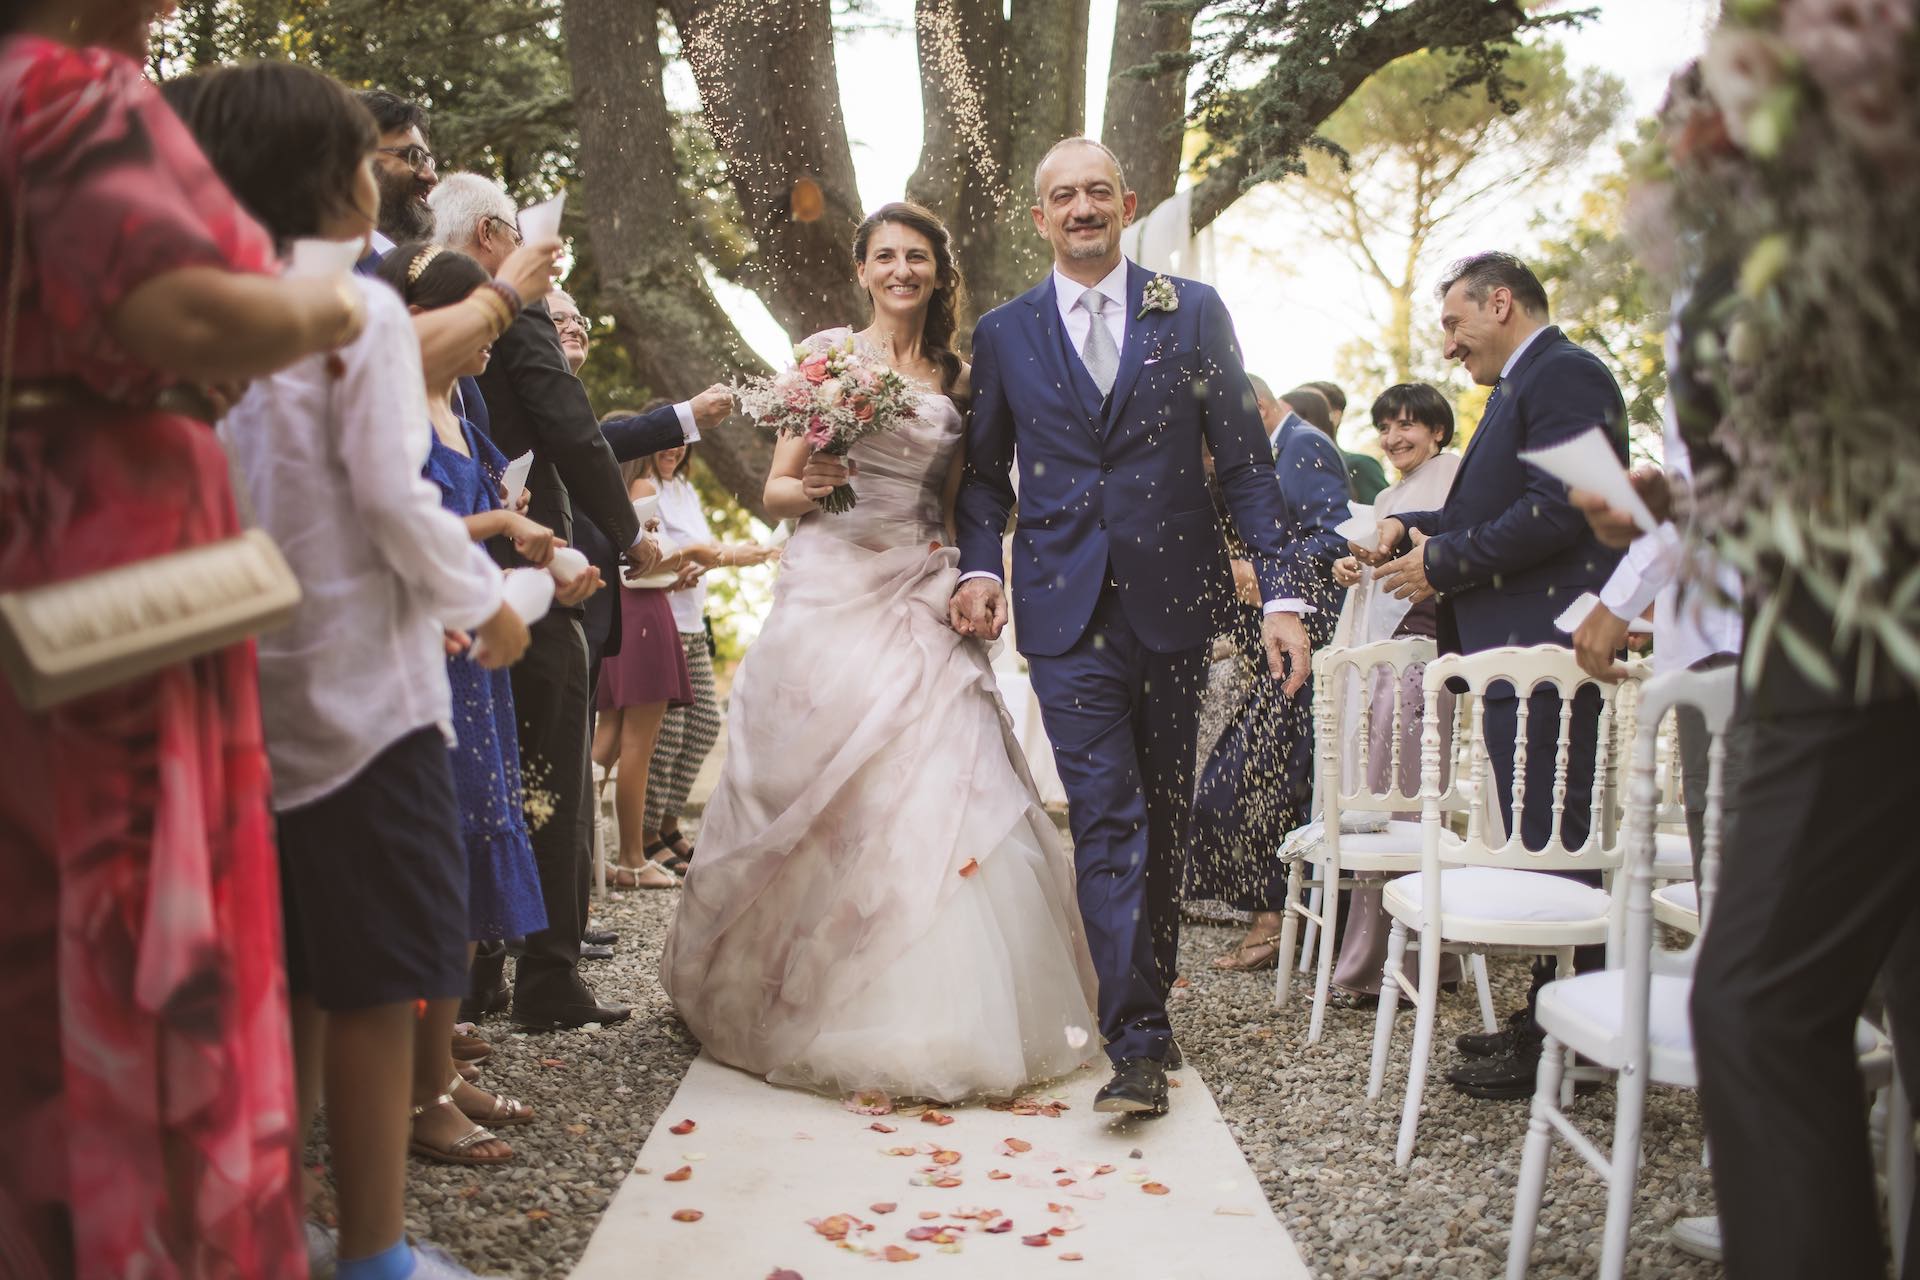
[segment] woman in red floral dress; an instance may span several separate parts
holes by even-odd
[[[272,849],[253,651],[249,642],[35,715],[0,683],[0,1030],[0,1273],[10,1277],[284,1277],[305,1275],[276,865]],[[220,384],[251,378],[353,337],[361,320],[353,300],[330,282],[273,279],[270,239],[239,210],[139,69],[155,0],[32,0],[1,15],[0,119],[0,315],[9,315],[0,486],[0,592],[58,580],[228,537],[238,529],[224,455],[207,423],[160,408],[159,392],[181,383]]]

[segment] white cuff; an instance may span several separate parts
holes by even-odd
[[[960,575],[956,584],[963,583],[971,579],[987,578],[999,584],[1002,580],[999,574],[988,571],[971,571]]]
[[[1629,621],[1643,615],[1659,593],[1676,578],[1679,566],[1681,549],[1679,533],[1671,522],[1664,522],[1653,531],[1635,538],[1600,593],[1600,603],[1619,619]]]
[[[1289,598],[1277,598],[1265,601],[1263,605],[1263,614],[1287,613],[1303,615],[1317,612],[1316,608],[1301,599],[1288,597]]]
[[[689,445],[697,443],[701,438],[690,400],[674,404],[674,409],[682,427],[684,438],[684,443]]]

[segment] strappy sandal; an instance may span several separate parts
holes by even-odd
[[[673,850],[677,861],[683,865],[689,865],[695,856],[696,845],[687,839],[680,829],[676,828],[670,832],[665,830],[659,833],[660,839],[664,844]]]
[[[680,880],[667,867],[657,862],[649,861],[645,866],[633,867],[617,863],[609,863],[607,881],[610,888],[652,890],[666,890],[680,888]],[[666,878],[666,882],[647,883],[644,878],[648,870]]]
[[[445,1147],[435,1147],[410,1134],[409,1149],[412,1154],[435,1162],[465,1166],[494,1166],[511,1162],[516,1156],[512,1151],[505,1155],[483,1156],[469,1154],[472,1148],[487,1142],[500,1141],[498,1136],[476,1123],[466,1132]],[[442,1094],[429,1103],[412,1107],[410,1113],[415,1122],[427,1111],[442,1106],[452,1107],[465,1118],[450,1094]]]
[[[469,1083],[477,1083],[482,1076],[479,1067],[473,1063],[456,1061],[454,1065],[459,1077]]]
[[[479,1037],[455,1031],[452,1036],[451,1047],[451,1056],[458,1062],[477,1062],[488,1058],[494,1052],[491,1044]]]
[[[669,843],[664,837],[646,846],[644,852],[648,861],[678,876],[684,877],[689,866],[689,859],[672,850]],[[673,855],[668,857],[657,856],[666,853]]]
[[[503,1126],[529,1124],[536,1118],[532,1107],[516,1099],[475,1088],[487,1101],[483,1114],[460,1105],[457,1094],[463,1079],[457,1078],[448,1086],[448,1094],[468,1119],[483,1125]]]
[[[1214,969],[1226,971],[1251,972],[1276,968],[1279,956],[1279,934],[1273,934],[1263,938],[1244,941],[1227,954],[1214,958],[1211,965]]]

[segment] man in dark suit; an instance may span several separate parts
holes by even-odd
[[[579,607],[556,607],[533,628],[534,644],[512,678],[525,784],[534,812],[533,846],[550,927],[527,938],[516,968],[512,1008],[515,1023],[536,1030],[621,1021],[631,1015],[627,1006],[600,1003],[577,973],[590,880],[591,792],[588,758],[589,689],[586,645]],[[490,435],[508,457],[532,450],[528,516],[572,542],[575,504],[637,562],[648,566],[658,558],[658,547],[642,534],[613,455],[596,422],[583,387],[569,368],[544,298],[531,299],[493,346],[493,357],[480,385],[491,414]],[[520,242],[516,209],[500,186],[475,174],[446,175],[432,194],[437,238],[495,272]]]
[[[1377,546],[1354,547],[1356,556],[1380,567],[1381,588],[1416,602],[1438,593],[1439,651],[1472,653],[1502,646],[1564,645],[1553,620],[1581,593],[1601,590],[1620,556],[1601,544],[1558,481],[1521,461],[1519,453],[1557,444],[1599,425],[1624,464],[1627,454],[1624,401],[1605,365],[1549,324],[1545,291],[1529,268],[1512,254],[1484,253],[1455,264],[1440,287],[1446,357],[1460,361],[1477,384],[1494,387],[1441,510],[1403,513],[1380,521]],[[1495,685],[1484,701],[1484,722],[1503,818],[1530,849],[1544,847],[1551,837],[1560,698],[1551,690],[1529,698],[1526,804],[1520,816],[1510,812],[1519,701],[1512,689]],[[1509,1031],[1460,1039],[1462,1052],[1485,1059],[1449,1073],[1454,1086],[1478,1098],[1523,1098],[1531,1095],[1540,1039],[1529,1007],[1511,1019]],[[1570,848],[1585,842],[1588,830],[1600,697],[1588,687],[1576,699],[1561,840]],[[1553,961],[1535,966],[1534,990],[1553,976]]]
[[[1017,632],[1069,800],[1081,911],[1099,980],[1098,1013],[1114,1075],[1093,1102],[1097,1112],[1162,1114],[1167,1106],[1166,1064],[1178,1062],[1165,1002],[1175,975],[1181,848],[1192,792],[1197,704],[1211,622],[1233,582],[1201,459],[1210,450],[1237,531],[1248,547],[1266,608],[1262,635],[1272,672],[1292,693],[1305,683],[1309,645],[1289,583],[1293,550],[1284,541],[1272,460],[1226,309],[1208,285],[1159,275],[1124,260],[1119,235],[1138,205],[1111,150],[1080,137],[1053,146],[1035,172],[1034,227],[1053,246],[1054,268],[1034,289],[983,316],[973,333],[973,409],[957,511],[962,575],[950,608],[960,634],[996,637],[1007,619],[1002,536],[1014,506],[1013,466],[1020,468],[1012,586]]]

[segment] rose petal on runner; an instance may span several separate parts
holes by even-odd
[[[1022,1244],[1031,1247],[1050,1247],[1052,1237],[1046,1233],[1022,1236]]]
[[[673,1212],[672,1219],[678,1222],[688,1223],[697,1222],[704,1217],[704,1212],[696,1209],[681,1209]]]
[[[873,1131],[886,1134],[897,1132],[896,1127],[891,1125],[876,1121],[868,1127]]]
[[[1010,1137],[1003,1140],[1003,1146],[1008,1153],[1023,1153],[1032,1150],[1032,1143],[1017,1137]]]
[[[690,1119],[686,1119],[670,1127],[669,1132],[676,1136],[684,1136],[696,1131],[696,1122]]]
[[[916,1147],[894,1147],[885,1149],[888,1155],[897,1157],[904,1156],[913,1156],[919,1154],[919,1149]]]
[[[951,1149],[940,1149],[933,1152],[932,1159],[934,1164],[943,1166],[957,1164],[962,1158],[962,1153]]]
[[[961,878],[969,878],[978,872],[979,866],[977,859],[970,858],[967,862],[960,867],[958,873]]]
[[[923,1221],[937,1219],[943,1216],[939,1211],[927,1210],[922,1210],[918,1215]]]
[[[986,1176],[991,1180],[1007,1180],[1012,1178],[1012,1174],[999,1170],[990,1170]]]
[[[1157,1182],[1147,1182],[1142,1185],[1142,1189],[1147,1195],[1164,1196],[1170,1194],[1170,1189],[1164,1184]]]
[[[663,1180],[669,1182],[682,1182],[690,1179],[693,1173],[691,1166],[683,1166],[663,1176]]]
[[[939,1111],[930,1110],[923,1113],[920,1118],[924,1122],[942,1126],[952,1124],[956,1121],[953,1116]]]
[[[881,1255],[886,1262],[909,1262],[917,1259],[919,1254],[900,1246],[894,1245],[887,1245]]]
[[[1078,1252],[1069,1251],[1058,1254],[1058,1260],[1066,1262],[1077,1262],[1083,1260],[1083,1255]]]
[[[893,1213],[898,1207],[897,1202],[880,1202],[869,1206],[871,1212],[881,1215]]]

